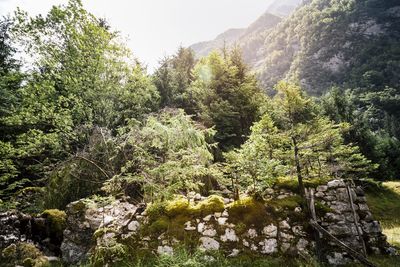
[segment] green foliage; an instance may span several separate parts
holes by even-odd
[[[215,138],[222,150],[226,151],[233,147],[237,147],[243,143],[250,131],[250,125],[259,118],[260,109],[264,103],[265,97],[258,86],[255,77],[248,72],[246,65],[242,61],[240,52],[236,49],[229,52],[225,51],[222,55],[216,52],[211,53],[208,57],[201,59],[196,65],[193,72],[194,79],[188,93],[190,96],[190,101],[196,102],[196,115],[206,126],[210,127],[214,126],[217,132]]]
[[[66,220],[67,216],[65,212],[55,209],[50,209],[48,210],[44,210],[41,215],[41,217],[46,218],[49,224],[51,234],[55,234],[62,237],[62,233],[66,227]]]
[[[182,110],[164,109],[159,114],[147,117],[142,127],[138,126],[126,127],[121,136],[122,143],[120,145],[124,154],[125,163],[121,168],[121,172],[109,181],[104,188],[109,192],[117,192],[122,189],[121,185],[126,181],[137,181],[143,183],[144,197],[150,201],[160,198],[167,198],[177,192],[187,192],[190,190],[198,190],[201,185],[202,178],[210,176],[218,178],[221,174],[216,166],[212,164],[213,156],[210,151],[213,145],[207,142],[214,134],[213,130],[204,128],[197,124],[187,115]]]
[[[276,87],[278,92],[271,103],[272,107],[270,112],[265,114],[260,121],[254,124],[250,137],[240,149],[227,154],[228,168],[232,175],[239,175],[239,181],[246,186],[253,184],[254,188],[260,187],[271,186],[276,178],[289,173],[297,175],[300,194],[304,188],[304,179],[315,179],[320,180],[329,177],[343,176],[347,178],[361,178],[367,176],[369,171],[377,167],[366,159],[359,151],[358,147],[351,144],[345,144],[343,137],[349,126],[345,123],[335,124],[326,117],[320,114],[315,103],[308,97],[304,93],[299,86],[281,81]]]

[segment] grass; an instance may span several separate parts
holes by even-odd
[[[383,233],[387,236],[388,242],[397,247],[400,248],[400,182],[393,182],[385,182],[381,184],[372,183],[366,184],[367,201],[373,215],[375,219],[380,221],[383,229]]]

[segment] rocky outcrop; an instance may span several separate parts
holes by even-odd
[[[125,201],[108,199],[107,201],[81,200],[71,203],[67,208],[68,219],[63,242],[61,247],[63,260],[70,264],[77,264],[98,253],[103,253],[101,259],[109,257],[110,261],[117,262],[119,253],[135,246],[141,249],[147,249],[159,254],[174,254],[174,248],[189,240],[203,251],[220,250],[230,257],[245,253],[256,253],[262,255],[284,254],[293,255],[313,255],[317,246],[323,251],[326,261],[332,265],[341,265],[351,261],[351,257],[329,240],[318,243],[315,242],[315,233],[309,226],[307,217],[304,217],[301,201],[296,205],[299,196],[288,189],[270,189],[265,192],[267,200],[262,204],[245,196],[238,202],[228,198],[223,199],[213,196],[207,198],[195,193],[190,193],[187,198],[180,198],[175,207],[169,207],[172,213],[155,218],[146,211],[144,206],[135,205]],[[349,191],[354,201],[353,206],[356,212],[355,218],[350,203],[346,183],[342,180],[335,180],[315,188],[315,194],[318,222],[333,235],[356,250],[363,251],[361,239],[358,239],[357,224],[368,253],[386,254],[394,252],[387,243],[380,226],[369,211],[362,188],[352,186]],[[209,199],[218,210],[213,210],[206,204]],[[194,212],[195,207],[203,208]],[[188,207],[192,207],[192,211],[188,213]],[[254,210],[256,215],[252,218]],[[107,250],[113,251],[107,254]]]

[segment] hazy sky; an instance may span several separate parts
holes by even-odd
[[[179,45],[187,46],[200,41],[210,40],[229,28],[246,27],[265,11],[273,0],[83,0],[84,7],[97,16],[106,18],[114,29],[119,30],[123,36],[128,38],[128,45],[139,59],[148,65],[150,70],[157,66],[158,60],[164,56],[174,53]],[[0,0],[0,16],[12,12],[18,6],[32,14],[45,13],[54,5],[67,2],[67,0]]]

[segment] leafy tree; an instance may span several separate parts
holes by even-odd
[[[225,51],[221,54],[214,52],[207,57],[200,60],[193,71],[194,80],[188,94],[188,98],[192,101],[196,103],[196,117],[208,127],[215,127],[217,132],[215,138],[222,150],[226,151],[232,148],[240,146],[246,139],[250,132],[250,128],[255,121],[259,118],[261,109],[267,97],[261,91],[257,84],[256,78],[248,72],[246,65],[242,61],[240,53],[236,48],[231,51]]]
[[[335,124],[326,117],[320,114],[316,104],[310,98],[306,96],[299,86],[285,82],[280,82],[276,87],[277,93],[272,102],[273,107],[270,113],[266,113],[252,128],[252,133],[247,141],[240,149],[228,154],[228,166],[238,166],[239,173],[245,180],[252,179],[254,184],[258,181],[269,185],[277,176],[289,174],[296,174],[299,184],[300,193],[304,195],[304,179],[324,178],[329,176],[338,177],[343,176],[347,178],[361,177],[367,175],[369,170],[375,168],[358,150],[356,146],[344,143],[343,134],[348,128],[347,123]]]
[[[18,91],[18,103],[13,113],[2,119],[3,127],[13,134],[12,139],[4,148],[6,152],[12,150],[10,159],[16,167],[13,171],[17,176],[16,180],[20,183],[24,181],[38,181],[45,178],[58,162],[83,149],[94,128],[105,127],[115,133],[118,127],[125,125],[128,120],[133,119],[142,120],[145,115],[158,107],[158,92],[140,64],[131,58],[130,51],[119,41],[117,33],[110,30],[105,21],[97,18],[85,10],[79,0],[70,0],[66,6],[54,6],[45,17],[39,16],[31,18],[25,12],[18,10],[14,18],[15,23],[12,29],[12,39],[15,44],[24,49],[31,67],[26,73],[23,85]],[[44,185],[43,182],[34,184]],[[5,187],[10,186],[6,182]]]

